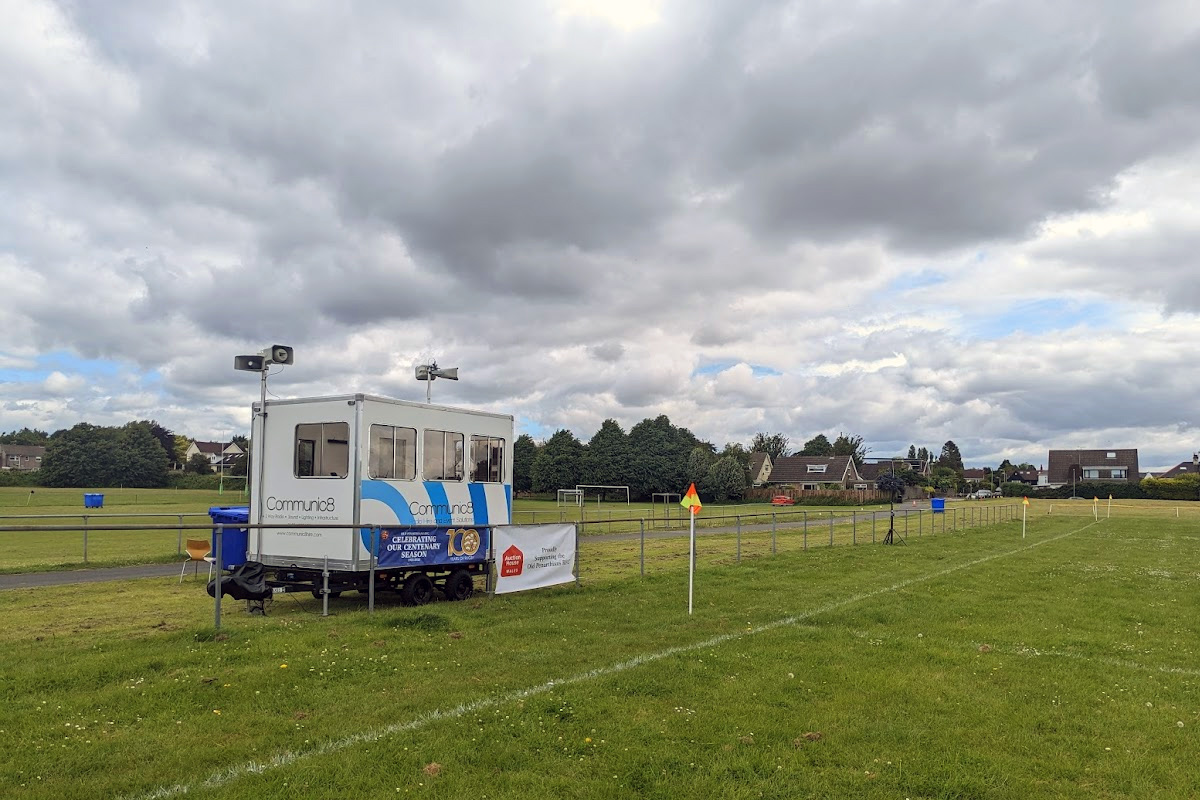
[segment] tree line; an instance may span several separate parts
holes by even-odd
[[[50,433],[28,428],[0,434],[0,443],[46,447],[40,469],[22,478],[37,485],[68,488],[101,487],[160,488],[166,486],[173,466],[181,466],[185,473],[202,475],[214,472],[206,455],[197,454],[184,464],[184,455],[191,441],[186,437],[177,435],[153,420],[139,420],[120,426],[100,426],[84,423]],[[246,475],[246,458],[242,457],[226,473]],[[248,450],[245,437],[234,437],[235,442],[240,439],[243,450]]]

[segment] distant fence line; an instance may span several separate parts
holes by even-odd
[[[905,538],[959,531],[1019,519],[1019,505],[980,504],[937,510],[899,506],[893,511],[811,511],[803,509],[697,516],[697,530],[706,537],[724,535],[732,537],[735,557],[740,561],[742,538],[770,536],[772,554],[776,552],[780,535],[786,535],[805,551],[811,547],[879,543],[894,521],[896,535]],[[170,524],[114,524],[106,522],[104,514],[52,515],[0,515],[0,521],[19,519],[80,519],[82,524],[32,524],[0,525],[0,534],[15,533],[80,534],[75,556],[68,552],[47,562],[62,567],[94,565],[88,552],[92,534],[120,532],[174,532],[177,555],[182,556],[185,531],[209,533],[220,528],[312,528],[356,530],[363,527],[396,527],[365,522],[355,526],[344,524],[314,524],[218,525],[194,522],[190,518],[208,518],[208,513],[121,514],[121,518],[169,518]],[[688,533],[688,518],[604,517],[594,519],[564,520],[578,525],[582,541],[640,541],[639,573],[645,574],[645,541],[677,538]],[[147,552],[126,554],[120,560],[124,563],[140,555],[148,560],[163,559],[170,551],[156,550],[152,541]]]

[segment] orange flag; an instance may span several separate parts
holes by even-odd
[[[679,504],[685,508],[689,508],[692,515],[696,515],[702,507],[699,497],[693,482]]]
[[[1023,505],[1028,507],[1029,503],[1027,496],[1023,498]]]

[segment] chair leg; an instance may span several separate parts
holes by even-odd
[[[211,561],[207,563],[209,564],[208,580],[211,581],[212,579],[212,574],[213,570],[214,562]]]
[[[181,568],[181,573],[179,581],[180,585],[181,584],[185,573],[187,564],[190,560],[190,558],[184,561]]]

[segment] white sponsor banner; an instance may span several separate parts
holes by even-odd
[[[574,572],[576,535],[574,523],[521,526],[497,526],[492,529],[497,574],[496,593],[507,593],[568,583],[575,580]]]

